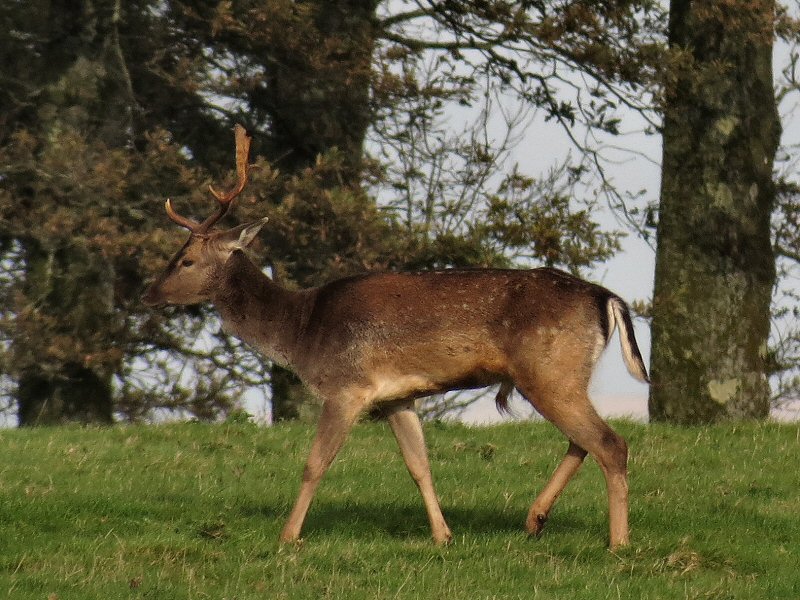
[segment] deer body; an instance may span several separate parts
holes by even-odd
[[[607,480],[611,546],[628,544],[627,445],[596,413],[586,393],[595,363],[617,326],[628,371],[639,380],[648,380],[625,303],[610,291],[555,269],[512,270],[486,269],[367,274],[341,279],[312,290],[286,291],[261,272],[244,251],[263,225],[264,220],[225,231],[209,231],[215,219],[198,224],[175,214],[168,203],[171,219],[192,230],[192,236],[143,297],[148,304],[212,302],[220,313],[225,328],[278,363],[293,370],[323,402],[317,434],[309,454],[298,499],[280,537],[287,542],[297,539],[316,488],[359,415],[371,406],[383,406],[407,466],[422,495],[436,542],[445,543],[451,538],[434,490],[421,425],[413,409],[413,399],[439,392],[501,384],[497,402],[501,408],[514,388],[569,438],[568,452],[528,512],[527,531],[539,534],[556,499],[590,452],[597,460]],[[237,130],[238,193],[243,188],[240,144]]]
[[[220,313],[227,331],[253,346],[275,362],[293,370],[310,389],[324,398],[349,385],[363,389],[362,409],[381,401],[410,399],[456,389],[476,388],[513,380],[516,369],[557,367],[560,355],[581,359],[583,365],[563,365],[569,371],[582,373],[582,384],[587,384],[591,369],[608,336],[605,302],[616,297],[605,289],[552,269],[520,270],[453,270],[407,273],[375,273],[342,279],[318,288],[294,292],[282,289],[259,270],[241,250],[232,254],[210,298]]]

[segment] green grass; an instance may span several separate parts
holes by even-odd
[[[546,422],[479,429],[435,424],[426,427],[435,481],[455,540],[445,549],[432,545],[420,496],[406,472],[390,431],[382,424],[359,424],[322,484],[305,525],[303,543],[281,547],[276,539],[299,486],[299,477],[313,431],[311,427],[183,424],[165,426],[0,431],[0,598],[54,600],[93,598],[233,599],[260,598],[418,598],[422,599],[607,598],[800,598],[800,426],[757,424],[686,429],[615,423],[631,447],[630,476],[632,547],[620,553],[608,552],[605,488],[598,467],[589,460],[555,507],[542,537],[530,540],[521,530],[529,504],[566,449],[565,440]]]

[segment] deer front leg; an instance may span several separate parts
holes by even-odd
[[[343,444],[360,411],[360,406],[356,403],[326,401],[321,412],[316,435],[304,469],[300,491],[293,509],[282,531],[280,538],[281,542],[292,542],[299,538],[303,523],[319,483]]]
[[[442,514],[436,493],[433,484],[421,423],[411,404],[405,404],[396,408],[387,417],[402,453],[406,465],[422,496],[430,524],[433,538],[437,544],[448,544],[453,536]]]

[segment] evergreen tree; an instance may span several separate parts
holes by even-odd
[[[494,92],[508,92],[562,124],[567,134],[579,123],[614,134],[617,102],[643,109],[640,99],[658,51],[655,2],[529,4],[508,2],[387,3],[337,0],[209,2],[205,1],[99,0],[89,3],[28,2],[3,4],[0,15],[7,36],[0,69],[0,228],[3,361],[23,423],[144,417],[160,406],[209,418],[228,408],[243,385],[267,382],[269,368],[224,335],[208,334],[213,318],[202,308],[158,314],[143,310],[136,300],[144,280],[173,252],[177,235],[163,216],[162,199],[171,195],[186,213],[208,212],[204,185],[230,172],[230,127],[239,121],[254,134],[258,166],[236,217],[272,216],[262,252],[274,275],[288,285],[307,286],[363,269],[510,264],[518,258],[577,270],[611,255],[617,237],[600,231],[586,206],[570,197],[574,185],[597,158],[590,147],[578,143],[585,159],[542,178],[525,175],[520,169],[500,170],[504,146],[493,146],[485,132]],[[480,116],[464,135],[448,135],[443,122],[449,106],[481,105]],[[591,101],[561,85],[575,71],[590,82]],[[283,402],[287,418],[300,414],[297,401]],[[176,363],[188,362],[189,379],[174,376]],[[278,417],[282,394],[275,396]]]

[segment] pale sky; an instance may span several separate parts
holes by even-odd
[[[623,364],[616,334],[600,359],[590,389],[590,396],[601,415],[609,417],[629,416],[646,421],[648,386],[631,378]],[[634,192],[644,190],[644,201],[657,201],[660,184],[661,136],[635,132],[616,138],[610,138],[608,143],[636,150],[632,153],[618,152],[609,155],[608,172],[618,189]],[[614,258],[598,266],[587,278],[605,286],[629,302],[636,300],[650,300],[652,296],[655,258],[654,250],[632,231],[622,242],[622,249]],[[571,150],[569,141],[556,124],[539,122],[533,123],[513,157],[528,174],[535,175],[560,162]],[[800,146],[800,125],[795,115],[800,101],[797,93],[788,96],[780,107],[783,129],[782,144],[789,154],[783,158],[790,165],[797,165]],[[487,397],[465,414],[465,420],[473,423],[496,422],[504,418],[497,415],[492,397]],[[636,338],[649,369],[651,339],[649,323],[641,319],[634,319]],[[785,44],[778,44],[775,53],[776,81],[780,80],[780,69],[788,63],[789,49]],[[796,404],[774,412],[772,417],[784,420],[800,420],[800,405]],[[622,229],[609,209],[594,216],[606,229]],[[623,129],[629,131],[643,129],[637,118],[623,117]],[[516,396],[512,404],[520,416],[531,414],[527,404]],[[786,168],[786,164],[776,164],[776,168]]]

